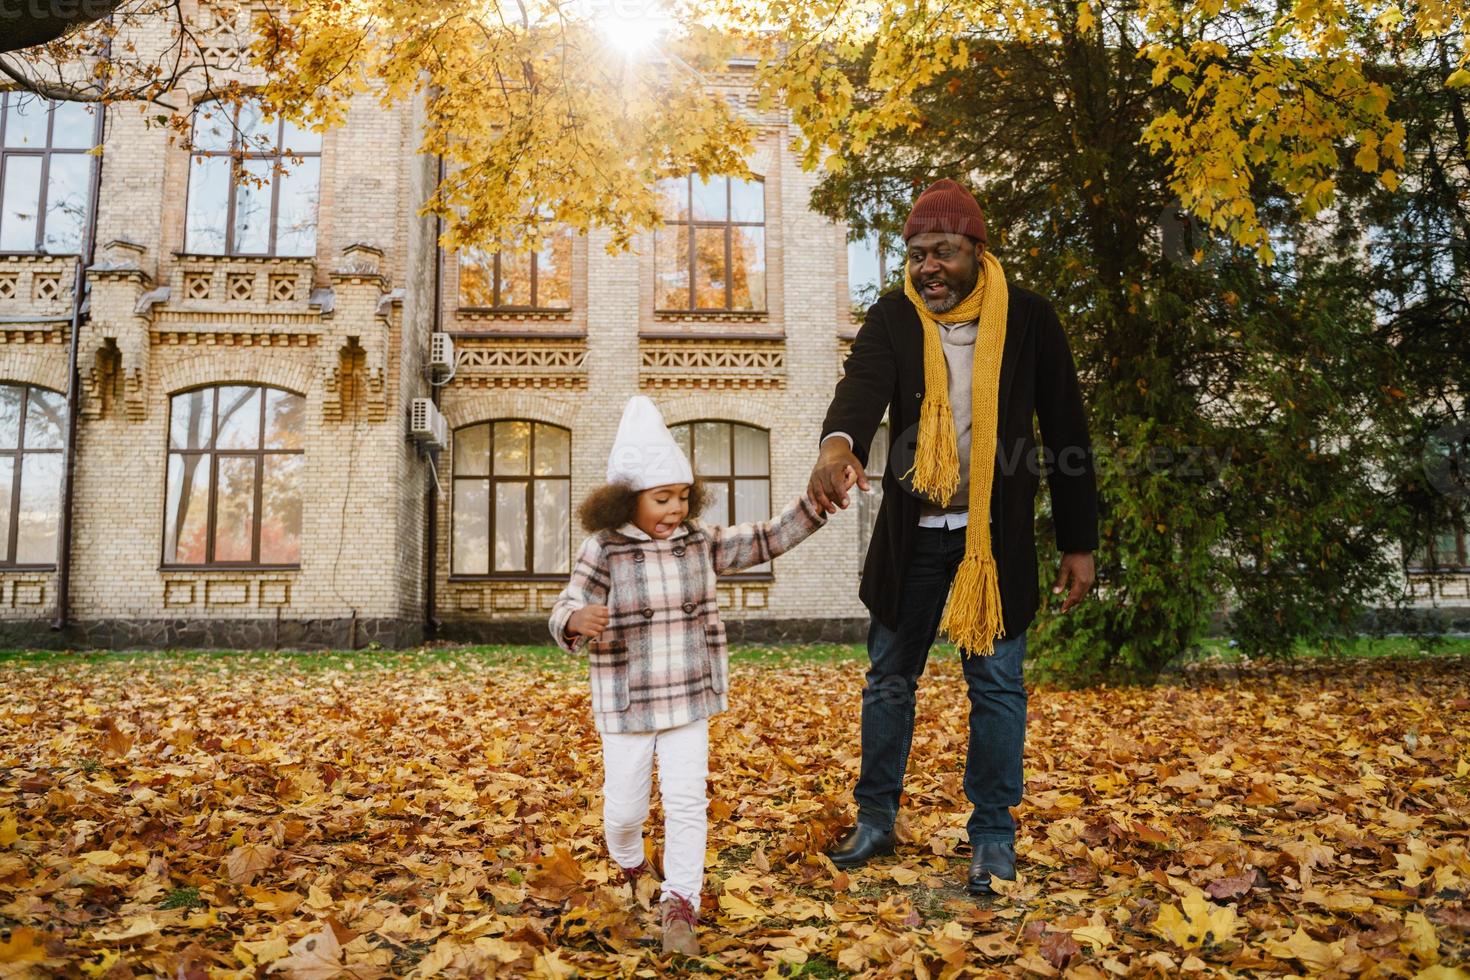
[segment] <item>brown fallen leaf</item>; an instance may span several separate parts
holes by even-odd
[[[1064,970],[1070,961],[1081,951],[1081,946],[1074,940],[1069,932],[1048,930],[1041,938],[1040,951],[1047,962],[1058,970]]]
[[[963,790],[956,764],[968,744],[962,663],[938,656],[914,742],[899,858],[859,871],[840,873],[822,853],[850,823],[863,676],[845,664],[735,665],[728,711],[711,720],[711,796],[726,819],[710,821],[708,884],[700,912],[701,969],[733,978],[820,971],[824,962],[870,977],[1055,976],[1092,980],[1320,974],[1466,980],[1458,965],[1470,921],[1457,885],[1468,858],[1454,815],[1470,806],[1470,761],[1446,698],[1470,693],[1463,661],[1271,667],[1188,688],[1049,690],[1028,726],[1026,791],[1016,813],[1021,879],[1011,901],[976,902],[963,891]],[[637,904],[606,855],[598,804],[602,765],[584,676],[456,654],[453,670],[439,651],[394,653],[382,668],[341,658],[253,657],[206,672],[185,654],[142,667],[117,661],[0,669],[0,741],[10,754],[0,772],[0,957],[0,977],[262,976],[281,960],[340,979],[436,974],[441,977],[630,976],[672,972],[657,951],[656,917]],[[116,727],[135,736],[126,766],[82,764],[101,755],[99,705],[119,705]],[[340,955],[306,958],[299,939],[329,927]],[[1157,925],[1207,929],[1200,945],[1179,944]],[[657,793],[645,840],[651,856],[664,841]],[[1201,778],[1194,790],[1159,785],[1186,772]],[[1279,790],[1280,804],[1246,803],[1246,793]],[[1294,704],[1314,703],[1313,725],[1299,726]],[[1228,941],[1214,934],[1239,901]]]
[[[996,932],[975,937],[973,944],[980,953],[987,958],[998,959],[1014,957],[1019,954],[1019,949],[1007,933]]]
[[[228,878],[233,884],[242,885],[250,883],[258,874],[273,865],[279,853],[278,849],[269,844],[245,843],[233,849],[226,858],[226,867]]]
[[[532,895],[547,901],[561,902],[584,886],[585,881],[581,868],[566,846],[560,846],[536,859],[534,871],[527,877],[527,884]]]
[[[1204,891],[1213,898],[1220,900],[1234,898],[1247,893],[1255,885],[1256,874],[1253,869],[1242,874],[1213,880],[1205,886]]]

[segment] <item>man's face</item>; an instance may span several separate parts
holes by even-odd
[[[979,260],[984,248],[962,234],[933,232],[916,235],[907,242],[907,263],[909,278],[930,312],[941,313],[949,311],[972,292],[978,281]]]

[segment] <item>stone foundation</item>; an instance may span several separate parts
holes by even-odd
[[[74,622],[59,632],[46,620],[0,621],[0,649],[306,649],[359,649],[375,643],[385,648],[403,648],[422,642],[422,624],[416,620],[390,619],[256,619],[161,619],[135,620],[115,619]]]

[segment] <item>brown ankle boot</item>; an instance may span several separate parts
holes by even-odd
[[[675,893],[663,897],[661,904],[661,915],[663,934],[662,949],[665,954],[678,953],[688,956],[698,956],[702,951],[696,934],[697,920],[697,909],[688,901]]]

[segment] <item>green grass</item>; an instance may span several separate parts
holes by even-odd
[[[0,650],[0,667],[78,664],[148,667],[247,668],[254,666],[287,666],[306,672],[322,670],[441,669],[452,671],[513,667],[542,670],[578,672],[585,670],[585,657],[566,653],[551,645],[435,646],[393,651],[372,647],[356,650],[297,651],[215,650],[185,649],[104,651]],[[731,662],[759,666],[785,667],[808,663],[824,664],[866,661],[863,646],[842,644],[797,644],[778,646],[738,644],[731,647]]]
[[[838,966],[836,962],[824,956],[810,956],[806,962],[795,968],[786,975],[791,977],[810,978],[814,980],[833,980],[833,978],[843,978],[851,976],[849,972]]]
[[[187,909],[203,906],[207,904],[201,897],[197,888],[193,887],[173,889],[163,900],[158,907],[165,910],[182,908]]]
[[[585,670],[585,659],[549,645],[436,645],[405,650],[391,650],[373,647],[356,650],[299,651],[207,650],[80,651],[0,650],[0,668],[79,665],[141,669],[189,667],[202,670],[292,669],[305,673],[328,671],[418,670],[477,673],[506,667],[575,674]],[[1397,657],[1470,656],[1470,637],[1361,637],[1342,643],[1339,649],[1301,643],[1293,656],[1305,660],[1338,658],[1369,659]],[[863,665],[867,663],[863,644],[808,644],[775,645],[737,644],[731,646],[731,664],[761,668],[787,668],[808,665]],[[1241,653],[1225,638],[1209,638],[1190,656],[1179,662],[1241,663]],[[954,652],[950,644],[936,644],[933,656],[940,658]]]
[[[1388,657],[1462,656],[1470,654],[1470,636],[1400,636],[1380,637],[1360,636],[1343,642],[1338,650],[1320,643],[1297,642],[1291,657],[1306,659],[1372,659]],[[1242,652],[1227,638],[1208,638],[1202,642],[1196,659],[1213,660],[1222,663],[1238,663],[1242,661]]]

